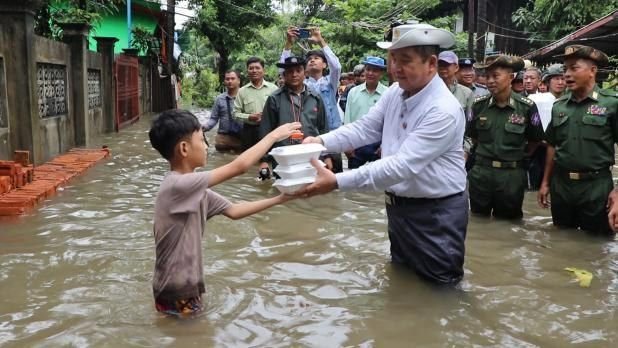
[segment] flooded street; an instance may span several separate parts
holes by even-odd
[[[577,231],[559,231],[552,228],[549,211],[538,208],[535,193],[526,193],[523,222],[515,224],[471,216],[466,245],[465,278],[457,289],[436,289],[419,280],[413,273],[390,264],[383,194],[337,193],[279,206],[249,218],[233,221],[219,215],[209,221],[203,241],[206,293],[203,298],[207,313],[197,319],[180,321],[163,317],[155,311],[151,283],[154,264],[153,209],[158,186],[168,166],[148,142],[149,116],[117,134],[106,135],[92,146],[109,145],[113,156],[77,178],[31,214],[20,218],[0,221],[0,346],[14,347],[102,346],[106,347],[311,346],[412,347],[476,346],[559,347],[574,344],[589,347],[618,347],[618,243]],[[232,201],[253,200],[278,194],[270,183],[259,183],[254,178],[258,169],[214,188]],[[565,267],[574,267],[590,271],[595,275],[589,288],[580,287]],[[217,154],[212,146],[207,169],[229,162],[234,156]],[[209,133],[210,142],[214,144],[214,132]]]

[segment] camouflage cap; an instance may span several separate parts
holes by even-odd
[[[545,81],[549,79],[554,76],[564,75],[564,68],[563,64],[554,64],[549,66],[543,74],[542,77],[542,81]]]
[[[513,80],[514,81],[519,80],[523,81],[524,75],[524,71],[521,71],[517,72]]]
[[[485,58],[484,62],[480,63],[476,63],[472,66],[477,69],[486,69],[484,70],[492,69],[498,67],[502,67],[511,68],[515,72],[522,70],[524,67],[524,62],[521,58],[516,56],[500,55],[496,55],[494,56],[489,56]]]
[[[606,66],[609,62],[608,56],[601,51],[589,46],[579,45],[572,45],[565,47],[565,54],[554,56],[557,57],[563,57],[564,59],[573,58],[579,58],[586,59],[594,61],[597,65],[602,66]]]

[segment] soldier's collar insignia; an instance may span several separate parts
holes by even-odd
[[[564,112],[560,112],[558,116],[560,118],[561,118],[565,117],[565,113]]]
[[[596,101],[598,101],[598,93],[597,91],[593,91],[591,95],[591,98],[595,100]]]

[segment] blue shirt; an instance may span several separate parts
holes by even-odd
[[[440,198],[464,191],[466,187],[466,175],[462,145],[465,128],[464,112],[460,104],[440,78],[436,75],[421,91],[406,99],[404,90],[396,83],[389,87],[369,113],[357,121],[320,136],[328,150],[336,152],[345,151],[380,141],[382,142],[382,158],[356,169],[336,174],[339,190],[346,191],[354,189],[362,190],[387,191],[403,197],[428,198]]]
[[[216,97],[215,102],[212,108],[210,117],[205,125],[203,125],[203,130],[207,131],[213,128],[219,122],[219,126],[218,133],[227,134],[240,135],[242,125],[233,119],[234,97],[230,96],[227,92],[221,94]]]
[[[327,122],[330,130],[338,129],[341,125],[341,118],[338,111],[337,104],[337,94],[342,67],[337,57],[328,46],[321,48],[325,55],[327,62],[329,71],[330,71],[328,76],[322,76],[320,79],[316,80],[314,78],[310,77],[305,80],[305,84],[315,91],[319,93],[324,103],[325,107]],[[284,62],[285,59],[291,55],[291,50],[286,50],[284,49],[279,62]]]

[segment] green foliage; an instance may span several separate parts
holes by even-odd
[[[132,34],[131,37],[131,47],[138,49],[141,54],[147,54],[153,46],[153,43],[157,40],[149,30],[141,26],[137,26],[131,29]]]
[[[185,77],[182,81],[182,92],[183,106],[193,105],[198,107],[209,108],[213,105],[215,97],[220,93],[219,89],[219,80],[218,75],[209,69],[199,71],[197,74]]]
[[[616,4],[615,0],[571,0],[567,1],[559,0],[530,0],[526,6],[520,8],[513,13],[512,19],[515,24],[530,35],[530,41],[533,42],[539,40],[556,40],[601,17],[616,9]]]
[[[40,8],[35,15],[35,32],[40,35],[52,38],[58,38],[60,35],[59,23],[85,23],[95,25],[106,15],[110,15],[116,13],[119,5],[124,3],[125,0],[45,0]]]
[[[191,6],[201,6],[196,19],[190,24],[200,30],[209,40],[212,47],[219,55],[217,65],[218,73],[221,81],[229,65],[228,59],[231,53],[239,50],[258,35],[258,30],[272,23],[274,15],[270,0],[190,0]]]

